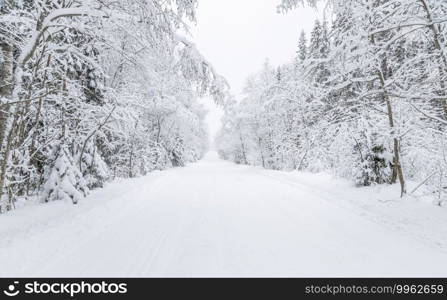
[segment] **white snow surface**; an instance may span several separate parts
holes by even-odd
[[[93,193],[76,206],[64,201],[41,205],[27,205],[11,213],[0,216],[0,277],[186,277],[272,277],[292,276],[321,277],[362,276],[367,277],[386,276],[447,277],[447,209],[410,198],[398,199],[394,187],[357,189],[345,181],[333,178],[326,174],[291,173],[263,170],[259,168],[235,165],[218,159],[216,153],[210,153],[203,161],[185,168],[152,173],[148,176],[136,179],[116,181]]]

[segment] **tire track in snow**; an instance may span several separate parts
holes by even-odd
[[[145,207],[155,204],[151,201],[146,202],[139,198],[130,199],[126,197],[125,206],[120,205],[108,204],[107,213],[114,214],[114,218],[104,218],[102,224],[94,224],[93,230],[88,232],[81,232],[77,235],[80,239],[76,245],[71,244],[59,250],[57,254],[41,269],[39,271],[36,276],[48,276],[53,273],[52,268],[57,268],[66,262],[71,260],[75,257],[79,257],[78,252],[83,248],[88,248],[89,244],[99,239],[108,232],[113,231],[125,220],[145,213]],[[162,176],[150,181],[148,185],[134,187],[126,192],[130,195],[141,194],[155,194],[161,191],[169,182],[164,179],[170,174],[159,174]],[[84,221],[87,223],[98,216],[98,211],[92,209],[87,216],[82,216],[81,221],[81,225]],[[86,265],[78,277],[88,273],[90,265]],[[120,257],[116,257],[109,260],[109,264],[117,263],[115,259],[123,259]],[[82,259],[79,259],[78,266],[82,266]],[[121,203],[124,199],[118,199]],[[110,201],[115,202],[116,198]],[[79,222],[72,222],[79,225]],[[104,259],[104,256],[97,259]],[[114,205],[114,209],[109,207]],[[92,225],[85,225],[88,227]]]
[[[367,274],[371,276],[433,275],[446,274],[445,255],[385,229],[359,215],[357,211],[352,211],[334,204],[324,192],[275,178],[256,168],[238,166],[210,157],[203,162],[181,169],[175,169],[135,181],[131,188],[124,189],[114,187],[98,192],[94,197],[111,197],[110,201],[101,200],[96,208],[86,210],[89,214],[77,215],[53,227],[20,242],[21,251],[28,250],[26,257],[14,257],[9,261],[27,265],[19,273],[28,275],[81,277],[104,276],[110,277],[133,276],[359,276]],[[38,253],[28,251],[40,243]],[[9,254],[16,250],[17,246],[9,248]],[[8,271],[10,277],[14,263]]]

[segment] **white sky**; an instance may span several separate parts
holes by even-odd
[[[214,66],[217,72],[226,78],[230,85],[234,95],[240,96],[247,77],[261,69],[264,62],[268,58],[272,65],[279,65],[288,62],[293,58],[296,51],[300,31],[304,30],[309,33],[317,16],[322,14],[322,10],[317,11],[311,8],[300,8],[285,14],[277,14],[276,7],[281,0],[199,0],[197,27],[191,28],[193,39],[199,50]],[[221,112],[209,99],[204,99],[204,103],[210,111],[208,118],[208,123],[213,137],[220,127]]]

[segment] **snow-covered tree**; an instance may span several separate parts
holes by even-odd
[[[197,101],[199,96],[210,95],[221,104],[227,93],[227,85],[184,33],[188,32],[187,23],[194,20],[197,2],[189,0],[168,1],[150,0],[125,1],[93,0],[75,1],[40,0],[36,1],[2,1],[0,20],[0,87],[0,211],[9,210],[19,196],[40,194],[46,190],[45,201],[57,200],[68,195],[77,201],[85,193],[78,183],[83,181],[88,188],[101,187],[106,181],[117,176],[131,177],[145,174],[153,170],[183,165],[201,158],[205,152],[207,138],[204,127],[204,111]],[[67,187],[70,183],[80,192],[77,196],[55,187]],[[68,179],[56,180],[57,176],[66,173]]]
[[[300,62],[303,62],[308,56],[307,42],[306,35],[305,31],[301,31],[299,39],[297,55],[297,59],[298,58]]]
[[[237,145],[241,135],[247,146],[245,153],[248,164],[258,164],[268,168],[312,170],[329,170],[340,176],[348,177],[360,185],[400,183],[401,195],[407,194],[407,180],[421,182],[438,197],[437,204],[447,199],[444,145],[446,134],[446,55],[447,29],[445,15],[447,5],[445,1],[415,0],[352,0],[346,1],[327,1],[331,23],[316,21],[309,44],[305,43],[304,35],[299,39],[298,63],[294,62],[294,67],[281,67],[281,82],[264,75],[270,72],[264,68],[257,76],[258,80],[250,80],[244,100],[236,101],[227,108],[226,123],[219,136],[222,157],[233,159],[231,152],[242,147],[232,149],[224,145]],[[317,1],[282,0],[279,7],[282,12],[303,5],[317,5]],[[308,56],[301,55],[307,46]]]
[[[57,146],[53,152],[53,156],[54,162],[49,165],[49,168],[46,182],[43,187],[42,200],[44,202],[49,202],[57,200],[62,200],[69,201],[76,204],[88,194],[88,188],[83,176],[75,164],[68,150],[65,146]]]

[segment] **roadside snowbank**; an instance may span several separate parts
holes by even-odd
[[[380,185],[368,187],[356,187],[351,181],[334,177],[328,173],[264,171],[267,176],[295,186],[301,189],[306,189],[343,208],[356,211],[363,216],[377,223],[387,226],[391,229],[400,231],[441,248],[447,252],[447,208],[436,205],[432,202],[433,197],[425,194],[423,188],[418,189],[417,193],[400,198],[400,185]],[[413,190],[418,184],[414,182],[408,182],[408,190]]]

